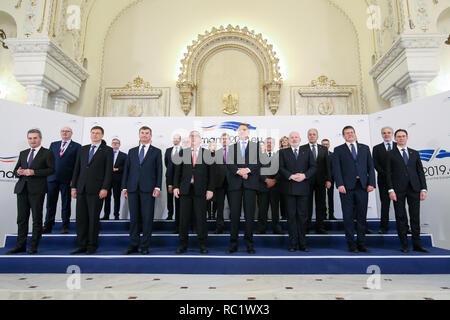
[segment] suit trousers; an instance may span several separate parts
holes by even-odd
[[[224,213],[225,201],[225,197],[227,194],[227,189],[228,187],[226,182],[224,182],[224,184],[221,188],[217,188],[215,191],[216,203],[217,209],[216,224],[216,228],[219,232],[223,232],[224,226]],[[228,195],[227,198],[229,199]]]
[[[264,192],[258,192],[258,206],[259,210],[258,213],[258,228],[259,232],[265,232],[267,228],[268,215],[269,205],[270,205],[272,216],[272,228],[274,232],[280,232],[281,230],[279,212],[280,195],[277,189],[274,187],[269,190],[270,191]]]
[[[307,213],[308,215],[308,196],[304,196],[286,195],[286,201],[288,212],[288,223],[289,237],[291,246],[295,246],[299,245],[301,247],[306,245]]]
[[[334,189],[333,187],[334,183],[332,183],[332,185],[330,189],[326,189],[327,195],[328,213],[328,218],[332,218],[330,217],[334,216]]]
[[[389,197],[388,189],[387,185],[383,182],[380,183],[380,180],[378,180],[378,189],[380,197],[381,205],[381,213],[380,230],[386,231],[386,233],[389,229],[389,215],[390,205],[391,201]]]
[[[70,223],[71,211],[71,190],[70,183],[63,183],[56,181],[48,182],[47,204],[46,208],[47,208],[44,226],[51,230],[55,224],[55,220],[58,198],[59,193],[61,193],[61,217],[63,224],[62,228],[69,228]]]
[[[171,220],[172,219],[175,213],[175,227],[177,231],[179,229],[180,219],[180,199],[175,198],[173,194],[168,192],[168,186],[166,187],[167,195],[167,202],[168,216]],[[175,206],[174,204],[175,201]]]
[[[312,219],[313,211],[313,199],[315,199],[316,211],[316,223],[315,227],[317,231],[318,230],[324,229],[324,221],[326,217],[326,191],[323,184],[320,184],[315,182],[310,185],[310,193],[308,199],[308,229],[311,228]]]
[[[410,225],[412,234],[413,246],[416,247],[421,246],[420,233],[420,192],[417,192],[412,189],[410,184],[408,184],[408,188],[406,192],[396,192],[397,202],[394,201],[394,208],[398,234],[401,242],[402,246],[407,246],[408,242],[408,221],[406,209],[406,201],[408,204],[408,208],[410,220]]]
[[[18,215],[17,217],[18,233],[16,248],[26,248],[28,232],[29,230],[29,224],[30,210],[32,217],[32,235],[30,243],[30,248],[37,249],[42,235],[43,203],[44,205],[45,194],[30,194],[25,186],[23,193],[17,194],[17,205]]]
[[[100,215],[103,204],[103,200],[99,198],[99,194],[77,193],[76,214],[76,226],[78,247],[83,249],[94,250],[98,249],[98,238],[100,226]]]
[[[355,232],[354,217],[356,220],[357,246],[365,246],[365,241],[367,225],[368,194],[366,188],[363,187],[358,179],[354,189],[346,190],[346,194],[340,193],[341,204],[342,208],[345,232],[347,243],[349,247],[355,247],[355,243],[354,236]]]
[[[108,192],[108,194],[106,198],[105,199],[104,212],[104,216],[109,218],[111,211],[111,194],[113,195],[114,203],[114,217],[119,217],[120,213],[121,195],[121,181],[114,181],[113,179],[111,188]]]
[[[180,202],[181,207],[180,218],[179,241],[179,246],[184,248],[188,248],[189,236],[189,228],[191,224],[192,218],[192,214],[194,218],[197,233],[198,243],[201,248],[206,247],[207,245],[207,239],[208,231],[206,213],[206,194],[200,196],[196,196],[194,190],[192,183],[191,185],[189,195],[180,195]]]
[[[130,246],[136,248],[140,247],[149,249],[152,233],[154,214],[155,199],[153,196],[153,192],[140,192],[139,190],[136,192],[128,192],[128,197],[130,216]],[[140,235],[140,226],[142,226],[142,238]]]
[[[254,219],[256,204],[256,190],[244,189],[239,190],[229,191],[229,201],[230,207],[231,221],[230,242],[231,248],[238,248],[238,242],[240,219],[242,207],[242,201],[244,204],[245,230],[244,241],[248,249],[253,248],[253,229]]]

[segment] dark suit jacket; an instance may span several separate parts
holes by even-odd
[[[139,159],[139,146],[131,149],[129,151],[125,166],[122,182],[122,189],[127,189],[128,192],[135,192],[139,191],[148,193],[152,192],[156,188],[161,189],[162,181],[162,153],[160,149],[151,145],[150,145],[143,162],[141,166]]]
[[[216,189],[218,188],[222,188],[227,177],[228,172],[227,169],[226,163],[224,161],[224,149],[220,149],[213,153],[213,157],[215,158],[215,183]]]
[[[330,159],[328,155],[328,151],[326,147],[323,146],[316,143],[317,147],[316,170],[316,172],[310,180],[311,183],[323,185],[324,186],[326,181],[332,181],[330,165]],[[301,149],[311,149],[309,143],[299,147]]]
[[[407,166],[405,164],[403,158],[397,147],[388,152],[388,155],[386,165],[386,171],[387,185],[388,189],[394,189],[395,192],[406,192],[409,184],[411,184],[412,189],[417,192],[421,190],[427,190],[427,186],[422,164],[418,151],[408,148],[408,154],[409,158]]]
[[[377,172],[378,180],[378,184],[385,185],[386,185],[386,174],[385,169],[387,161],[388,152],[386,149],[384,142],[382,143],[377,145],[373,147],[373,156],[374,166]],[[393,149],[396,148],[397,144],[393,141]]]
[[[280,182],[279,165],[279,152],[274,153],[273,151],[272,156],[273,157],[268,157],[267,153],[262,154],[260,159],[262,164],[261,165],[260,186],[259,191],[262,192],[268,192],[272,189],[277,187],[278,186]],[[269,178],[270,179],[274,179],[278,180],[274,187],[268,189],[265,180]],[[277,169],[275,173],[273,174],[264,174],[263,169],[264,168],[271,168],[271,171]]]
[[[89,164],[88,161],[91,145],[86,145],[81,147],[79,152],[77,158],[72,179],[72,188],[76,188],[78,193],[82,193],[95,194],[99,193],[101,189],[110,190],[112,179],[113,157],[113,149],[102,142]]]
[[[232,191],[244,189],[248,189],[258,191],[259,189],[260,166],[259,157],[259,145],[248,140],[244,159],[241,153],[241,146],[240,142],[234,144],[229,147],[229,152],[227,156],[227,172],[228,190]],[[248,168],[252,171],[248,175],[248,179],[245,180],[237,174],[238,168]]]
[[[311,150],[308,148],[299,149],[299,154],[296,160],[293,150],[289,146],[289,148],[279,150],[280,166],[279,171],[282,178],[281,192],[288,195],[309,195],[310,185],[309,180],[313,177],[316,172],[316,165]],[[300,183],[289,179],[290,176],[297,173],[302,173],[306,175],[306,179]]]
[[[214,165],[213,163],[209,164],[204,160],[206,158],[211,160],[212,156],[209,150],[200,147],[198,153],[195,168],[192,163],[192,152],[191,148],[180,150],[180,157],[185,158],[181,164],[175,166],[174,183],[174,189],[176,188],[180,189],[180,195],[189,195],[192,176],[194,177],[194,194],[197,196],[206,196],[206,191],[215,191],[215,184],[214,180],[215,176]]]
[[[51,182],[56,181],[67,184],[71,182],[72,177],[75,164],[78,152],[82,146],[79,143],[72,141],[70,143],[67,147],[62,157],[59,155],[62,142],[61,140],[59,141],[52,142],[49,148],[52,152],[54,156],[55,160],[55,173],[47,177],[47,181]]]
[[[333,161],[333,171],[336,187],[343,186],[348,190],[354,189],[357,181],[357,177],[360,176],[360,181],[363,187],[371,186],[376,187],[375,174],[372,156],[369,147],[363,144],[357,143],[357,157],[356,161],[354,160],[351,152],[346,143],[334,148]]]
[[[121,183],[122,181],[124,170],[125,165],[127,157],[127,154],[123,152],[119,151],[115,164],[113,162],[113,168],[117,168],[119,170],[117,171],[113,171],[112,178],[113,181],[115,182],[119,182]]]
[[[166,184],[167,186],[172,185],[173,187],[173,180],[175,169],[175,165],[172,160],[172,152],[174,147],[171,147],[166,149],[164,159],[164,163],[166,167],[166,171],[165,175],[166,179]],[[181,153],[181,145],[179,149]]]
[[[333,185],[335,178],[334,180],[333,167],[333,155],[334,153],[330,151],[328,151],[328,153],[330,164],[330,169],[331,181]]]
[[[31,148],[21,151],[19,157],[18,161],[14,169],[14,173],[19,179],[15,186],[14,193],[18,194],[24,191],[25,186],[27,186],[27,191],[32,194],[44,194],[48,191],[47,184],[47,177],[55,172],[55,160],[52,152],[44,147],[41,147],[38,153],[34,155],[34,158],[29,168],[28,165],[28,156],[31,152]],[[33,169],[35,174],[34,176],[27,177],[18,175],[17,172],[20,166],[23,169]]]

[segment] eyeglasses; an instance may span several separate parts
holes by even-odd
[[[73,131],[65,130],[61,130],[61,133],[70,133]]]

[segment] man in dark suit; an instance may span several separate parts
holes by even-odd
[[[119,139],[116,138],[112,140],[111,145],[113,149],[113,163],[112,182],[111,187],[105,200],[104,211],[104,215],[100,220],[109,220],[111,209],[111,194],[113,195],[114,201],[114,216],[115,220],[120,220],[121,189],[124,168],[127,156],[126,153],[119,151],[121,143]]]
[[[181,136],[178,134],[173,135],[173,146],[166,149],[164,157],[164,162],[166,167],[166,171],[165,178],[166,176],[167,199],[167,203],[168,215],[167,220],[172,220],[175,212],[175,233],[178,233],[179,225],[180,199],[174,198],[173,191],[173,179],[175,166],[172,160],[172,158],[175,154],[179,154],[182,148],[180,144],[181,140]],[[175,209],[174,206],[174,201],[175,203]]]
[[[72,129],[69,127],[65,127],[60,130],[62,140],[53,142],[50,145],[50,149],[53,153],[55,160],[55,173],[47,177],[48,192],[47,195],[47,211],[43,228],[42,233],[51,233],[55,222],[55,218],[58,199],[58,194],[61,193],[61,217],[63,224],[61,233],[66,234],[69,232],[70,219],[71,215],[71,188],[70,186],[77,154],[82,145],[72,140]]]
[[[111,147],[107,146],[103,139],[104,131],[102,127],[94,126],[90,132],[91,144],[83,146],[79,151],[76,162],[72,179],[72,198],[77,199],[76,210],[76,224],[78,248],[71,254],[85,253],[90,254],[94,254],[98,247],[98,239],[100,223],[100,215],[104,201],[111,187],[113,167],[113,151]]]
[[[227,196],[228,199],[227,165],[226,165],[229,152],[230,136],[226,133],[222,133],[221,140],[222,148],[218,150],[214,153],[215,161],[215,194],[217,209],[216,227],[215,234],[222,234],[224,227],[224,218],[225,196]]]
[[[386,171],[387,185],[390,199],[394,201],[394,207],[397,225],[397,229],[402,247],[401,251],[405,253],[409,251],[408,246],[408,237],[407,239],[408,228],[406,206],[406,199],[408,204],[414,251],[425,252],[430,252],[421,245],[420,236],[420,201],[425,201],[427,194],[427,185],[419,152],[407,147],[408,135],[407,130],[400,129],[395,132],[395,139],[398,145],[389,152],[386,167]]]
[[[290,246],[289,251],[293,252],[298,249],[302,251],[309,251],[306,242],[307,216],[308,212],[308,199],[310,191],[310,181],[316,172],[316,162],[310,149],[306,148],[300,149],[301,138],[298,132],[291,132],[289,138],[290,148],[280,150],[280,167],[279,171],[283,179],[282,184],[282,191],[286,196],[287,201],[288,219]]]
[[[42,233],[43,206],[45,195],[47,192],[47,177],[55,172],[55,162],[54,157],[51,151],[41,146],[42,139],[42,135],[40,131],[36,129],[30,129],[27,134],[28,143],[30,148],[20,152],[18,161],[13,171],[15,175],[19,179],[15,186],[14,193],[17,194],[17,212],[18,235],[15,248],[8,251],[8,255],[27,251],[26,250],[30,212],[31,211],[33,224],[32,235],[28,252],[30,254],[36,254]]]
[[[272,229],[274,234],[284,234],[281,228],[279,210],[280,199],[279,184],[280,178],[278,170],[279,168],[279,154],[273,151],[275,140],[269,136],[265,141],[266,152],[262,153],[260,158],[261,164],[260,187],[257,195],[258,197],[258,206],[259,210],[258,215],[258,234],[266,234],[268,215],[269,205],[270,205],[272,217]],[[272,172],[262,172],[266,170]]]
[[[310,185],[310,192],[308,200],[308,223],[307,227],[308,233],[311,226],[312,217],[313,211],[313,200],[315,197],[316,213],[316,234],[327,234],[324,225],[324,221],[326,217],[326,188],[331,188],[331,176],[330,161],[327,148],[317,143],[318,139],[318,129],[311,129],[307,131],[309,143],[300,147],[301,150],[306,149],[310,149],[316,162],[316,172],[314,176],[309,179]]]
[[[208,232],[206,214],[206,205],[207,201],[212,199],[214,190],[214,159],[210,151],[200,147],[201,141],[200,133],[196,131],[190,132],[191,144],[191,148],[183,149],[180,153],[180,157],[181,163],[177,162],[175,169],[174,182],[174,196],[180,199],[181,210],[180,214],[179,247],[177,250],[177,254],[186,253],[188,245],[189,229],[192,214],[195,216],[196,228],[201,253],[204,254],[208,253],[207,244],[207,238]]]
[[[386,165],[388,152],[392,150],[396,147],[396,143],[392,141],[393,137],[393,129],[389,127],[384,127],[381,131],[383,142],[373,147],[373,154],[374,166],[377,172],[377,180],[378,188],[381,204],[381,217],[379,234],[387,234],[389,227],[389,212],[391,200],[389,199],[389,195],[387,186],[385,169]]]
[[[323,139],[321,142],[322,146],[326,147],[328,151],[328,154],[330,161],[331,184],[329,188],[326,188],[327,198],[328,216],[328,220],[337,220],[334,215],[334,190],[333,185],[334,187],[334,182],[332,166],[332,160],[333,152],[329,151],[330,149],[330,143],[329,139]]]
[[[373,161],[369,147],[363,144],[357,143],[355,131],[352,126],[345,126],[342,132],[344,138],[346,142],[334,149],[333,160],[333,172],[337,187],[340,193],[341,203],[344,221],[345,232],[348,246],[350,252],[369,252],[365,245],[365,237],[367,226],[368,193],[373,191],[375,187],[375,175]],[[357,228],[357,242],[355,246],[354,234],[355,232],[354,221],[354,212],[356,212]]]
[[[247,248],[247,252],[251,254],[255,254],[253,239],[253,227],[256,202],[256,193],[259,188],[260,167],[259,158],[259,144],[249,141],[249,136],[250,130],[248,124],[240,124],[238,128],[239,141],[235,144],[231,145],[229,149],[229,154],[227,158],[227,170],[228,194],[229,198],[231,222],[230,243],[230,247],[226,253],[235,253],[238,249],[238,238],[240,218],[242,206],[242,202],[244,203],[245,231],[244,240]]]
[[[125,253],[128,254],[137,253],[140,245],[142,254],[148,254],[151,239],[154,215],[155,199],[159,196],[162,183],[162,153],[160,149],[155,147],[151,144],[152,140],[152,129],[146,126],[142,126],[139,131],[139,136],[140,146],[130,149],[127,158],[122,182],[123,196],[128,199],[130,214],[130,246]],[[142,228],[143,234],[140,238],[139,222],[142,221]]]

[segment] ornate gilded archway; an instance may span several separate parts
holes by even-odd
[[[267,39],[263,39],[262,34],[256,34],[254,30],[250,30],[246,27],[234,26],[228,25],[227,27],[221,26],[219,28],[213,27],[211,31],[207,31],[202,35],[198,35],[197,40],[193,40],[191,45],[187,46],[187,52],[181,62],[181,66],[177,84],[179,89],[181,106],[186,116],[191,111],[194,95],[198,87],[199,75],[205,60],[215,52],[222,49],[237,49],[245,52],[254,59],[260,70],[262,81],[262,88],[267,98],[267,104],[273,115],[275,115],[278,109],[280,101],[280,92],[282,84],[282,77],[280,72],[279,61],[273,48],[273,45],[267,43]]]

